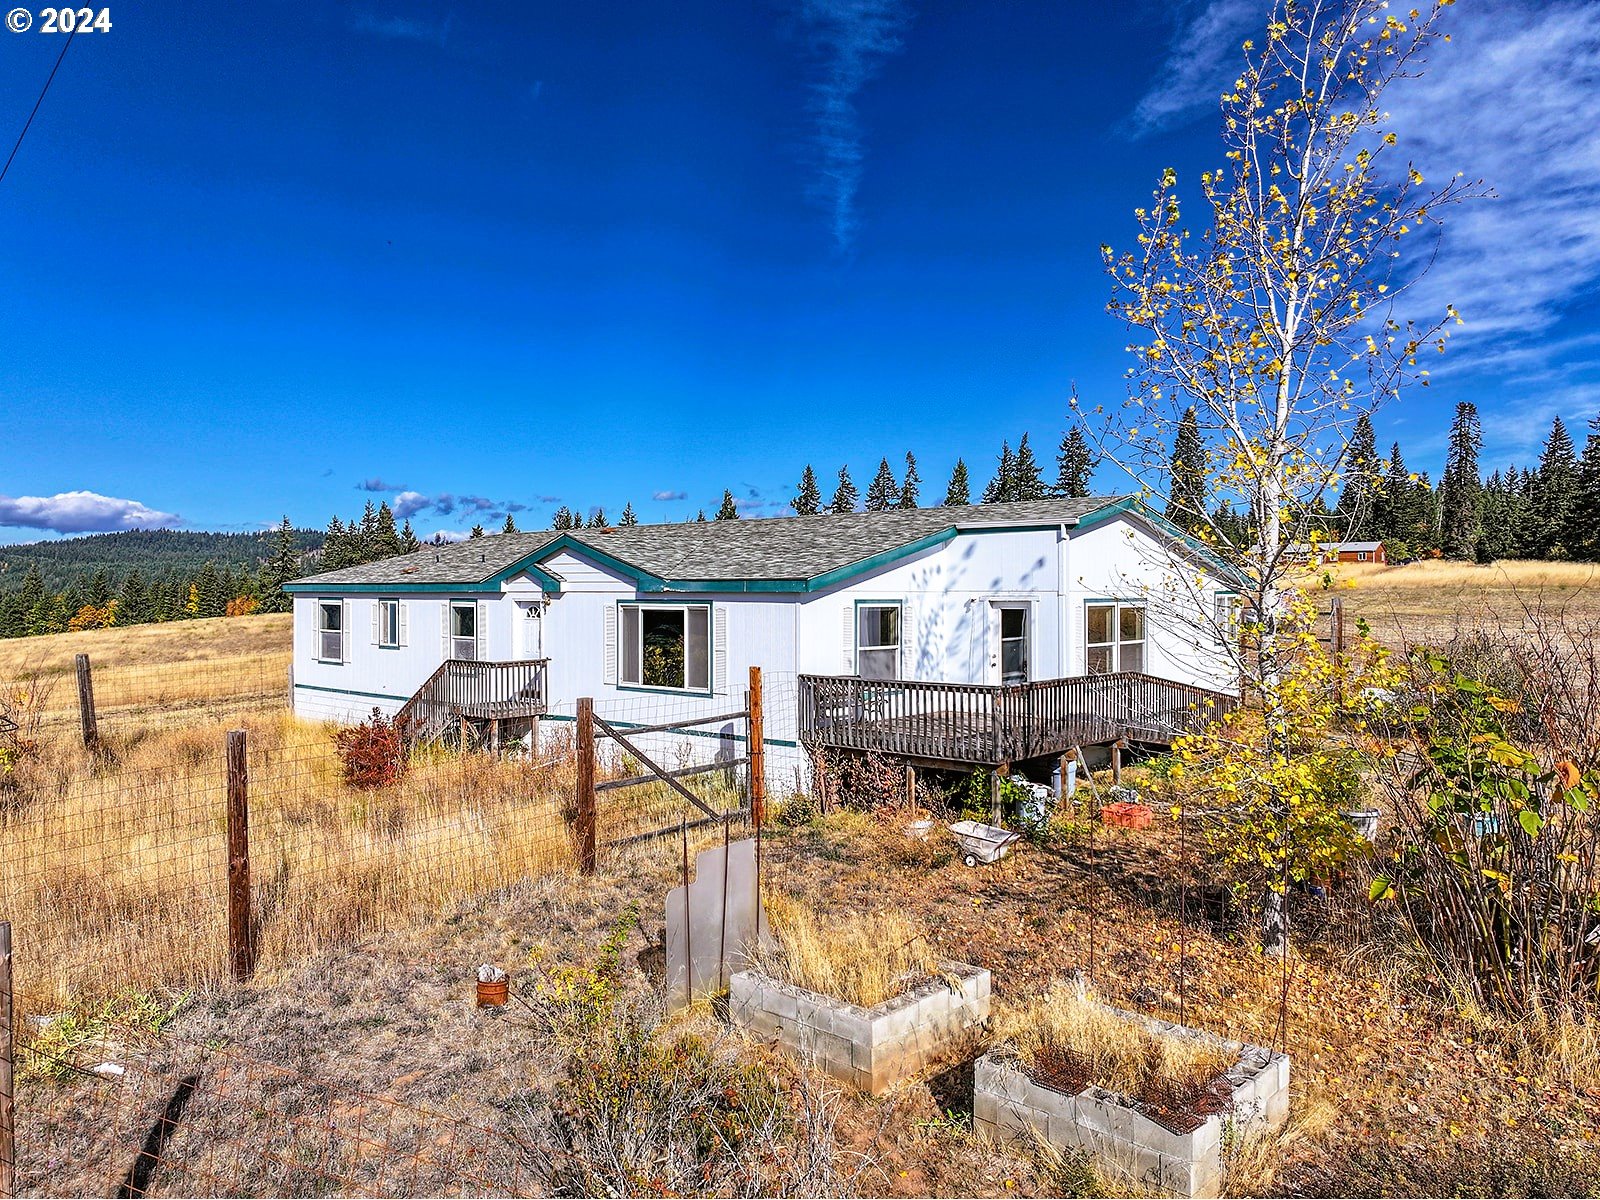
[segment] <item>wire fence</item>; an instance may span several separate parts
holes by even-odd
[[[288,708],[290,653],[236,655],[192,661],[120,664],[113,661],[93,661],[90,675],[95,715],[103,731],[132,735],[246,714]],[[19,671],[0,691],[0,701],[24,730],[36,735],[57,736],[81,725],[78,673],[75,664],[57,663]]]

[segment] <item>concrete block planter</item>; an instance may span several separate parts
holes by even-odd
[[[1064,1150],[1080,1150],[1136,1181],[1142,1188],[1179,1197],[1216,1197],[1223,1184],[1223,1142],[1230,1125],[1237,1134],[1253,1127],[1275,1128],[1287,1119],[1289,1106],[1289,1058],[1258,1046],[1228,1041],[1197,1030],[1114,1009],[1119,1016],[1142,1023],[1159,1035],[1203,1039],[1222,1047],[1236,1062],[1222,1075],[1232,1094],[1228,1109],[1205,1117],[1190,1131],[1180,1133],[1156,1121],[1130,1099],[1091,1084],[1074,1095],[1035,1081],[1001,1050],[984,1055],[974,1063],[974,1128],[1002,1140],[1039,1137]]]
[[[791,1053],[812,1060],[829,1075],[876,1096],[900,1080],[912,1077],[957,1047],[962,1036],[984,1022],[990,1013],[991,981],[989,970],[948,962],[942,966],[946,978],[930,981],[869,1009],[781,982],[753,969],[733,974],[729,986],[729,1011],[732,1021],[759,1039],[774,1041]]]

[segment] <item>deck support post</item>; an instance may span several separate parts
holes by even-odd
[[[908,763],[905,767],[905,804],[908,809],[914,809],[916,805],[916,770],[914,765]]]
[[[1127,744],[1126,738],[1120,737],[1110,745],[1110,755],[1113,785],[1120,785],[1122,776],[1122,753]]]
[[[496,717],[490,719],[489,739],[491,751],[497,755],[501,749],[500,726],[500,718]]]
[[[471,738],[471,726],[470,719],[463,714],[460,718],[460,749],[463,754],[470,750]]]
[[[1002,799],[1002,779],[1010,773],[1010,763],[1000,763],[991,774],[991,824],[998,826],[1003,824],[1005,814]]]

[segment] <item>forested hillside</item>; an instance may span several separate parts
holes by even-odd
[[[117,580],[136,568],[148,578],[170,571],[192,574],[209,562],[219,568],[255,568],[273,552],[277,530],[241,533],[160,529],[124,531],[12,546],[0,546],[0,591],[15,587],[30,566],[37,566],[45,587],[60,591],[75,579],[91,577],[101,570]],[[294,530],[295,549],[302,554],[320,549],[325,536],[320,530]]]

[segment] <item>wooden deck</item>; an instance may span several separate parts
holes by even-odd
[[[413,746],[440,740],[450,741],[464,737],[463,721],[493,726],[494,740],[498,741],[499,722],[529,721],[547,712],[547,659],[500,662],[453,659],[445,661],[396,714],[395,722],[405,729],[408,740]]]
[[[934,764],[991,766],[1064,754],[1075,747],[1098,746],[1121,740],[1163,746],[1237,706],[1238,697],[1138,673],[1126,673],[1038,681],[1010,687],[910,681],[871,681],[854,677],[801,675],[799,693],[800,741],[809,747],[872,752]]]

